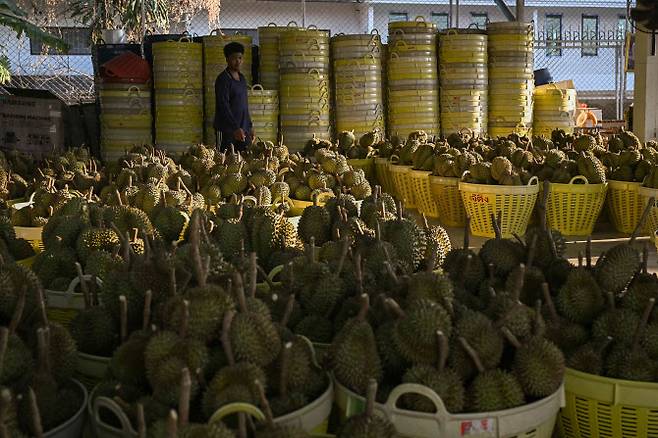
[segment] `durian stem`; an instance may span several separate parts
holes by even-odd
[[[430,251],[429,257],[430,258],[426,261],[427,265],[425,269],[427,273],[432,273],[434,270],[436,265],[437,255],[436,251]]]
[[[495,266],[493,263],[489,263],[487,266],[488,274],[488,278],[491,284],[493,284],[495,281],[496,280],[495,275]]]
[[[117,200],[119,206],[123,206],[124,205],[119,191],[117,190],[119,189],[115,189],[115,193],[114,193]]]
[[[437,330],[436,335],[437,333],[438,345],[438,362],[437,367],[439,372],[443,372],[445,368],[448,357],[449,350],[448,339],[441,330]]]
[[[204,391],[207,387],[207,382],[204,373],[203,369],[199,368],[198,367],[195,371],[195,376],[199,385],[199,387]]]
[[[175,296],[177,293],[177,286],[176,269],[172,267],[169,271],[169,293],[171,297]]]
[[[646,275],[648,272],[648,265],[649,251],[649,247],[647,242],[644,242],[643,248],[642,259],[642,273]]]
[[[501,326],[501,331],[509,343],[517,349],[521,348],[522,346],[521,342],[517,339],[515,335],[510,331],[508,327],[504,326],[502,328]]]
[[[141,438],[145,438],[147,437],[146,432],[146,425],[145,418],[144,407],[142,403],[138,403],[136,408],[137,412],[138,437]]]
[[[287,387],[289,375],[289,369],[291,353],[292,346],[292,342],[287,342],[284,346],[281,356],[279,388],[280,397],[285,400],[287,399],[288,395],[288,389]]]
[[[387,307],[395,316],[397,318],[401,319],[406,317],[404,310],[402,310],[398,303],[392,298],[386,298],[384,301]]]
[[[38,361],[40,372],[43,372],[45,374],[50,375],[51,371],[50,363],[49,348],[49,344],[48,339],[49,329],[39,328],[37,331],[37,345]]]
[[[178,416],[175,410],[170,410],[167,418],[166,431],[166,438],[178,438]]]
[[[47,315],[45,302],[42,288],[38,287],[36,292],[37,298],[37,303],[39,310],[40,317],[43,325],[43,327],[48,327],[49,323],[48,317]]]
[[[24,286],[20,290],[12,318],[9,325],[9,334],[14,334],[19,326],[24,310],[26,298],[26,291]],[[43,323],[47,325],[47,321]]]
[[[315,246],[315,240],[314,236],[311,236],[310,240],[309,238],[309,243],[307,247],[309,259],[310,264],[311,263],[315,263],[316,261]]]
[[[357,283],[357,292],[361,297],[364,293],[363,281],[362,262],[361,255],[358,251],[354,257],[355,268],[355,272]]]
[[[591,235],[587,237],[586,246],[585,258],[586,262],[586,267],[591,270],[592,264],[592,240]]]
[[[280,323],[283,328],[286,328],[289,322],[291,316],[294,309],[295,299],[295,294],[291,294],[288,298],[283,316]]]
[[[341,255],[339,261],[338,268],[336,274],[336,276],[340,276],[344,267],[344,264],[350,248],[349,240],[345,237],[341,242]]]
[[[249,269],[250,275],[250,295],[253,299],[256,297],[257,281],[257,255],[255,251],[250,253],[249,265],[250,271]]]
[[[390,262],[387,261],[383,263],[389,275],[393,280],[396,285],[400,282],[398,277],[392,267]],[[383,248],[385,252],[387,252],[385,248]]]
[[[578,267],[583,267],[583,261],[584,257],[582,251],[579,251],[578,256]]]
[[[189,332],[189,300],[183,300],[181,305],[182,307],[182,311],[180,324],[179,331],[179,335],[182,339],[186,339]]]
[[[201,258],[200,251],[199,213],[196,210],[193,215],[190,227],[189,241],[191,246],[191,251],[192,263],[197,284],[201,287],[206,287],[206,278]]]
[[[607,303],[609,307],[609,309],[613,311],[616,310],[616,305],[614,296],[612,292],[608,291],[606,294]]]
[[[532,237],[531,241],[528,247],[528,252],[527,256],[526,265],[529,269],[531,267],[534,261],[536,251],[536,247],[538,238],[538,236],[535,232]]]
[[[470,345],[467,340],[463,337],[459,337],[458,339],[462,347],[471,358],[479,373],[484,373],[485,369],[482,363],[478,354]]]
[[[549,245],[552,255],[554,258],[558,258],[558,256],[556,244],[554,239],[553,238],[552,230],[548,229],[546,231],[549,241]]]
[[[233,275],[233,286],[234,286],[241,312],[246,313],[248,310],[246,302],[246,298],[241,274],[236,271]]]
[[[189,422],[189,414],[191,395],[191,378],[189,369],[186,367],[181,370],[180,396],[178,410],[179,408],[179,418],[178,425],[181,429],[187,426]]]
[[[4,366],[4,361],[5,355],[7,348],[9,334],[9,330],[4,327],[0,327],[0,375],[2,375]]]
[[[90,292],[87,284],[83,274],[82,268],[79,262],[75,262],[75,265],[83,296],[85,309],[89,309],[92,306]]]
[[[654,208],[655,198],[651,197],[648,202],[643,211],[642,215],[631,236],[629,240],[629,244],[633,244],[641,230],[644,229],[644,225],[652,208]]]
[[[147,330],[150,324],[151,314],[152,292],[150,289],[145,292],[144,300],[143,319],[143,323],[142,328],[145,332]]]
[[[492,286],[489,286],[488,289],[489,294],[490,298],[491,299],[495,299],[497,295],[496,291],[495,290]]]
[[[525,242],[523,240],[518,234],[519,233],[513,232],[512,235],[517,242],[524,248],[526,248]]]
[[[542,313],[542,301],[539,299],[536,300],[535,308],[534,331],[535,336],[541,336],[543,327],[544,327],[544,323]]]
[[[542,285],[542,294],[546,303],[548,310],[550,316],[552,321],[555,322],[559,321],[559,316],[555,307],[550,291],[549,284],[545,282]]]
[[[520,264],[517,272],[517,276],[515,279],[514,287],[512,291],[514,301],[517,302],[520,300],[520,295],[524,285],[526,268],[524,264]]]
[[[540,230],[547,230],[547,207],[549,192],[550,182],[545,180],[541,200],[538,206],[538,210],[540,225]]]
[[[226,356],[228,364],[231,366],[235,364],[235,360],[230,340],[230,330],[233,319],[235,315],[235,311],[229,309],[224,316],[222,327],[221,341],[225,356]]]
[[[365,416],[370,419],[374,413],[374,406],[376,398],[377,388],[377,381],[373,378],[369,379],[366,397],[366,401]]]
[[[126,341],[127,335],[127,315],[128,311],[127,306],[127,300],[126,296],[122,295],[119,297],[120,311],[120,338],[122,343]]]
[[[265,414],[267,423],[269,427],[274,427],[274,419],[270,404],[266,397],[264,388],[260,381],[256,380],[255,379],[254,384],[258,391],[261,405]]]
[[[636,351],[639,346],[652,312],[655,305],[656,300],[652,296],[648,301],[643,313],[642,318],[639,323],[636,329],[634,336],[633,345],[632,349]]]
[[[33,389],[30,387],[28,390],[28,401],[30,410],[31,420],[32,432],[35,438],[43,438],[43,429],[42,425],[41,416],[38,405],[36,395]]]
[[[364,294],[366,293],[360,295],[360,304],[361,304],[357,318],[360,321],[366,321],[367,315],[369,308],[370,303],[369,302],[369,298],[368,294]]]
[[[8,416],[8,412],[11,405],[12,398],[10,390],[4,387],[0,393],[0,424],[4,427]],[[5,436],[0,435],[3,438],[11,438],[5,429]]]

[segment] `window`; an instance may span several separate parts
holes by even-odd
[[[437,26],[438,30],[444,30],[448,28],[449,26],[449,17],[448,13],[433,13],[435,12],[431,13],[431,21]]]
[[[471,13],[471,23],[476,26],[477,26],[478,29],[485,29],[488,20],[488,16],[487,13]]]
[[[390,12],[389,15],[389,22],[408,21],[408,13],[404,12]]]
[[[562,15],[550,15],[550,14],[545,16],[546,53],[546,56],[551,57],[558,56],[562,56],[561,42],[562,24]]]
[[[582,20],[581,35],[583,44],[581,52],[582,56],[598,56],[598,16],[582,14]]]
[[[69,55],[91,55],[91,29],[82,27],[48,27],[44,29],[50,33],[59,37],[69,45],[69,49],[67,53],[63,53],[52,47],[48,46],[44,46],[42,42],[37,38],[30,38],[30,50],[32,55],[41,55],[45,54],[52,55],[62,54]]]
[[[622,15],[621,14],[618,18],[616,32],[616,37],[618,40],[622,40],[625,38],[626,32],[626,27],[627,25],[626,20],[626,16]]]

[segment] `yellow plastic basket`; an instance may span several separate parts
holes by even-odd
[[[386,158],[375,158],[375,170],[377,178],[378,184],[382,187],[383,191],[392,195],[396,196],[395,190],[391,181],[391,176],[389,170],[389,160]]]
[[[413,166],[407,165],[397,165],[392,162],[389,168],[397,197],[403,202],[405,207],[411,209],[416,208],[416,204],[413,190],[411,185],[411,181],[409,176]]]
[[[424,214],[429,217],[438,218],[438,209],[431,192],[430,179],[431,171],[414,170],[409,171],[409,180],[414,196],[416,205],[419,212]]]
[[[580,174],[571,179],[568,184],[555,184],[551,182],[547,204],[547,214],[548,224],[551,228],[560,231],[563,235],[572,236],[590,236],[604,204],[608,184],[589,184],[586,178]],[[586,184],[573,184],[579,180]]]
[[[290,209],[288,212],[288,216],[301,216],[305,208],[313,205],[313,201],[306,201],[288,198],[290,205]],[[326,192],[328,193],[322,193],[318,196],[317,205],[320,206],[325,206],[326,200],[334,196],[333,194]]]
[[[512,237],[513,233],[524,235],[538,195],[539,189],[537,177],[532,177],[526,186],[502,186],[459,182],[459,189],[467,216],[471,218],[470,228],[473,235],[493,238],[495,234],[491,218],[492,214],[496,215],[501,214],[500,228],[504,238]]]
[[[466,222],[466,215],[462,198],[458,188],[459,178],[452,177],[429,176],[432,199],[436,206],[439,221],[444,225],[450,227],[463,227]]]
[[[658,200],[658,189],[649,188],[647,187],[638,187],[638,193],[642,200],[641,208],[644,208],[652,197],[654,198],[654,206],[650,211],[646,220],[645,230],[649,235],[652,241],[657,242],[656,235],[656,230],[658,230],[658,204],[655,200]]]
[[[366,177],[369,182],[374,182],[375,176],[375,165],[374,158],[368,158],[364,159],[347,159],[349,165],[356,169],[362,169],[364,172]]]
[[[68,328],[71,322],[81,310],[85,308],[83,293],[76,292],[76,288],[79,283],[79,279],[76,275],[71,282],[67,290],[63,291],[45,290],[46,305],[46,312],[49,320],[56,322]],[[95,279],[99,287],[102,286],[102,281],[96,277]],[[91,281],[92,276],[86,274],[84,277],[87,281]]]
[[[563,438],[622,438],[653,437],[657,436],[658,426],[658,383],[628,381],[593,375],[566,368],[565,380],[566,404],[559,415],[558,430]]]
[[[616,230],[622,233],[632,234],[642,215],[645,203],[640,195],[638,191],[642,184],[639,182],[632,182],[608,180],[608,184],[607,205],[610,218]]]

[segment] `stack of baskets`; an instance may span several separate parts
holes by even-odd
[[[384,132],[385,127],[384,122],[382,79],[382,55],[381,40],[379,34],[364,34],[348,35],[340,34],[333,37],[331,41],[333,66],[333,77],[335,88],[335,119],[337,132],[352,130],[358,139],[367,132],[374,130]]]
[[[388,127],[390,135],[397,135],[404,138],[414,131],[423,130],[429,135],[440,135],[438,74],[437,67],[437,29],[434,24],[424,21],[423,17],[417,17],[415,21],[395,22],[389,23],[387,72],[388,88]]]
[[[307,141],[314,136],[318,138],[331,139],[330,106],[331,98],[329,76],[330,69],[329,56],[329,31],[312,28],[306,29],[289,29],[280,35],[280,88],[280,122],[281,132],[289,149],[294,152],[302,149]]]
[[[450,29],[440,34],[439,62],[441,113],[441,125],[444,136],[458,132],[465,128],[470,130],[477,135],[487,132],[487,95],[488,83],[487,50],[487,37],[486,32],[472,29]]]
[[[100,121],[101,135],[100,142],[102,156],[105,161],[114,161],[136,144],[150,144],[152,140],[152,124],[150,83],[110,83],[102,81],[97,89],[100,106]]]
[[[250,36],[238,34],[232,35],[224,35],[218,29],[211,31],[210,35],[203,37],[203,65],[205,116],[204,121],[204,140],[206,144],[215,144],[214,120],[215,116],[215,82],[217,77],[222,71],[226,69],[226,61],[223,50],[224,46],[232,42],[238,42],[244,46],[243,64],[240,70],[245,77],[248,84],[252,83],[251,77],[252,63],[252,39]]]
[[[488,24],[489,100],[488,132],[492,136],[506,136],[514,132],[522,134],[528,133],[532,125],[534,77],[533,66],[533,28],[531,24],[516,22],[501,22]]]
[[[278,123],[279,107],[278,92],[275,90],[264,90],[260,84],[256,84],[248,91],[248,100],[249,110],[255,133],[258,138],[264,141],[269,141],[276,142],[278,134]]]
[[[178,41],[153,42],[153,71],[155,94],[155,139],[157,146],[174,155],[181,154],[191,145],[199,143],[203,140],[203,78],[202,45],[191,41],[189,38],[182,38]]]
[[[560,129],[568,133],[573,133],[575,127],[576,93],[576,89],[563,89],[554,84],[550,84],[537,87],[534,92],[533,127],[533,134],[537,136],[544,136],[550,138],[552,130]]]
[[[277,25],[273,23],[258,28],[259,52],[259,81],[263,88],[269,90],[278,90],[279,86],[279,40],[282,33],[292,28],[297,28],[296,22],[290,22],[286,27]]]

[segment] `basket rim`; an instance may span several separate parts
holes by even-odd
[[[539,193],[539,184],[515,186],[505,186],[485,184],[477,184],[460,181],[458,187],[460,191],[471,193],[478,193],[496,195],[531,195]]]
[[[550,193],[573,194],[593,194],[600,195],[605,193],[608,187],[608,182],[606,181],[605,183],[595,184],[589,184],[591,183],[584,184],[554,183],[550,183],[549,191]],[[544,185],[542,183],[542,191]]]
[[[658,393],[658,383],[654,382],[647,382],[619,379],[587,373],[571,368],[567,367],[564,374],[569,374],[573,376],[599,383],[604,383],[636,388],[656,390]]]
[[[625,181],[608,179],[607,181],[610,189],[616,189],[633,188],[633,191],[637,191],[641,187],[643,183],[638,181]]]
[[[460,178],[458,177],[447,177],[432,175],[430,175],[430,182],[432,183],[451,186],[458,186]]]

